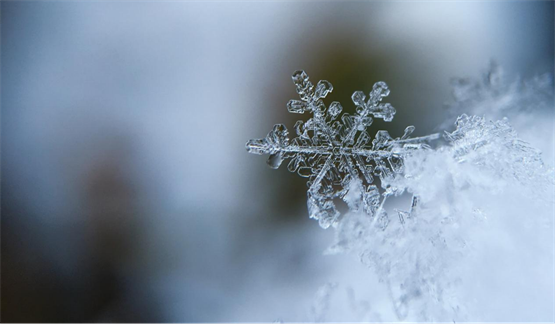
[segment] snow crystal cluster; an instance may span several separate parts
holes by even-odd
[[[297,136],[290,141],[286,127],[279,124],[263,139],[250,140],[245,146],[250,153],[270,155],[268,162],[273,169],[289,158],[288,170],[308,178],[308,207],[311,218],[317,219],[323,228],[336,227],[336,240],[327,253],[352,253],[375,272],[379,280],[386,285],[395,320],[430,321],[462,321],[553,320],[553,256],[554,170],[543,162],[541,152],[519,136],[507,117],[523,126],[534,120],[529,114],[545,114],[552,123],[553,85],[549,76],[539,77],[527,82],[507,81],[495,65],[482,81],[460,79],[455,82],[454,101],[449,107],[457,116],[454,130],[446,131],[433,149],[428,143],[439,138],[438,134],[410,139],[414,126],[407,127],[403,136],[394,138],[381,129],[372,139],[367,130],[375,117],[391,122],[396,109],[381,100],[390,93],[385,83],[377,82],[367,96],[359,90],[352,95],[357,115],[342,114],[341,104],[333,101],[327,109],[322,100],[334,88],[328,81],[320,81],[315,87],[303,71],[294,72],[293,79],[301,100],[290,100],[287,109],[293,113],[311,113],[312,117],[306,122],[298,121],[295,126]],[[385,204],[387,197],[406,194],[413,196],[406,208],[389,210],[398,216],[396,221],[390,221]],[[348,203],[349,212],[341,217],[334,204],[336,197]],[[552,134],[546,134],[544,142],[552,143]],[[522,285],[508,284],[512,279],[523,281]],[[524,127],[533,140],[535,132]],[[381,189],[372,183],[377,176]],[[373,321],[378,319],[368,317],[360,320]],[[493,314],[496,307],[505,311]]]

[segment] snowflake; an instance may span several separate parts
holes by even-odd
[[[287,127],[277,123],[265,138],[249,140],[246,144],[247,151],[256,154],[269,154],[268,164],[276,170],[283,161],[289,159],[288,170],[308,179],[308,208],[310,218],[318,220],[321,227],[325,228],[338,225],[340,214],[334,203],[334,199],[343,199],[347,204],[351,212],[360,210],[379,219],[384,229],[388,223],[388,216],[383,206],[388,196],[401,194],[396,187],[389,185],[391,179],[403,174],[403,159],[413,151],[431,148],[425,142],[439,138],[438,134],[421,137],[409,138],[416,127],[408,125],[402,137],[394,138],[385,130],[378,131],[372,141],[367,129],[375,118],[380,118],[387,122],[391,122],[396,112],[393,105],[381,102],[390,92],[385,82],[376,82],[367,98],[363,91],[353,92],[352,99],[356,107],[356,114],[342,113],[343,107],[336,100],[327,107],[322,100],[334,89],[329,81],[320,81],[314,86],[305,71],[297,71],[291,76],[301,100],[290,100],[287,106],[289,112],[301,114],[308,112],[313,116],[305,122],[297,121],[295,125],[297,137],[289,140]],[[374,183],[374,177],[378,177],[381,181],[384,190],[380,191]],[[399,212],[401,219],[408,212]],[[413,205],[418,201],[413,196]]]

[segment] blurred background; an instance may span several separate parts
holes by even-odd
[[[290,130],[300,116],[287,113],[286,102],[297,97],[290,74],[303,68],[315,82],[324,78],[335,86],[326,103],[337,100],[352,111],[350,96],[355,90],[369,91],[375,81],[385,81],[392,91],[387,99],[398,111],[393,123],[374,122],[374,129],[385,129],[397,137],[407,125],[416,125],[416,136],[437,131],[447,116],[444,103],[451,101],[450,78],[481,76],[493,58],[510,74],[526,77],[553,71],[554,2],[264,2],[141,2],[3,1],[1,5],[1,248],[1,313],[3,321],[122,322],[312,321],[319,317],[313,303],[318,289],[328,282],[344,282],[356,287],[361,281],[376,282],[376,294],[382,293],[374,277],[353,257],[323,255],[334,234],[307,217],[305,180],[282,169],[270,170],[262,157],[248,154],[243,146],[248,139],[264,137],[275,123],[284,123]],[[360,309],[355,307],[340,320],[353,321]]]

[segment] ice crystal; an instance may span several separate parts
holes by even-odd
[[[463,114],[456,119],[456,130],[450,133],[445,131],[445,137],[452,146],[452,156],[458,163],[469,161],[473,164],[489,170],[500,178],[512,178],[532,188],[532,193],[538,198],[549,198],[543,196],[545,185],[553,183],[553,170],[544,165],[540,151],[518,137],[516,132],[506,118],[496,121],[489,121],[483,117],[475,116],[470,116]],[[543,189],[538,191],[537,187]]]
[[[544,164],[538,145],[552,155],[552,117],[553,93],[551,76],[546,75],[526,81],[508,81],[496,65],[481,81],[457,79],[453,93],[455,101],[450,108],[456,118],[454,131],[452,118],[443,136],[445,141],[433,149],[425,142],[438,138],[437,134],[416,138],[409,138],[415,127],[407,127],[403,136],[393,139],[387,131],[379,130],[372,139],[367,130],[375,117],[391,122],[396,109],[381,100],[390,93],[385,83],[377,82],[367,96],[358,90],[352,97],[357,110],[355,115],[343,113],[340,103],[334,101],[327,107],[322,100],[334,89],[328,81],[320,81],[315,87],[303,71],[296,72],[293,77],[300,99],[289,101],[288,110],[293,113],[312,113],[307,122],[298,121],[295,126],[297,136],[290,141],[286,127],[278,123],[265,139],[250,140],[246,146],[250,153],[269,154],[268,164],[277,169],[283,161],[289,159],[288,170],[309,178],[308,203],[310,217],[318,219],[322,227],[334,226],[336,238],[328,253],[349,253],[357,255],[363,264],[372,269],[385,286],[396,320],[427,321],[458,321],[477,318],[488,312],[492,301],[498,301],[497,307],[535,295],[541,290],[542,299],[534,302],[543,307],[542,320],[552,308],[552,286],[548,284],[553,273],[552,236],[555,180],[553,168]],[[387,197],[406,192],[413,196],[409,207],[396,211],[399,220],[391,223],[384,206]],[[518,289],[506,284],[507,277],[497,277],[509,267],[527,283]],[[328,286],[318,293],[317,304],[327,309],[332,291]],[[333,201],[341,198],[350,207],[347,216],[340,218]],[[325,314],[320,308],[313,308],[314,319],[324,320]],[[532,314],[528,307],[521,307],[512,314]],[[521,268],[522,263],[531,260],[529,255],[537,255],[532,264]],[[501,261],[488,263],[492,255]],[[378,178],[381,189],[373,183]]]
[[[289,171],[308,178],[308,209],[310,217],[319,221],[320,226],[327,228],[338,224],[340,214],[335,205],[334,199],[343,199],[348,205],[350,211],[362,210],[367,214],[376,217],[384,229],[388,223],[388,217],[383,205],[388,196],[399,194],[394,186],[383,185],[403,173],[403,159],[412,152],[430,148],[426,142],[438,138],[438,134],[413,138],[409,137],[414,132],[415,126],[408,126],[401,137],[394,138],[385,130],[378,131],[372,140],[367,130],[375,118],[380,118],[387,122],[392,121],[396,111],[390,103],[382,103],[383,98],[388,96],[390,91],[385,82],[376,82],[367,97],[363,91],[353,92],[352,100],[356,106],[356,114],[342,113],[342,105],[335,100],[327,107],[322,100],[334,89],[329,81],[319,81],[315,86],[304,71],[297,71],[291,76],[301,100],[290,100],[287,105],[288,112],[301,114],[308,113],[313,115],[305,122],[298,120],[294,126],[297,137],[289,140],[287,127],[277,123],[265,138],[249,140],[245,145],[248,152],[256,154],[269,154],[268,164],[276,170],[284,160],[290,159],[287,167]],[[382,182],[383,193],[374,183],[374,177],[379,177]]]
[[[374,270],[378,277],[385,285],[392,303],[394,313],[398,320],[425,321],[437,321],[466,320],[469,306],[475,306],[460,300],[462,283],[472,279],[464,263],[479,248],[483,248],[492,242],[483,239],[485,233],[498,233],[499,229],[490,225],[511,221],[520,225],[513,228],[504,223],[504,229],[511,228],[513,235],[519,234],[524,226],[534,225],[536,237],[530,237],[530,242],[519,242],[519,248],[528,243],[535,248],[541,234],[544,240],[552,227],[552,220],[548,212],[553,205],[553,169],[545,166],[538,151],[520,139],[507,120],[491,121],[479,116],[468,116],[463,114],[456,121],[454,131],[444,133],[448,144],[436,150],[415,152],[405,159],[405,176],[392,179],[389,185],[414,194],[409,211],[398,211],[400,221],[391,223],[384,232],[380,223],[363,213],[353,211],[340,221],[336,233],[335,243],[327,250],[328,254],[352,253],[357,255],[363,264]],[[523,211],[531,214],[527,220],[520,217],[512,218],[506,212],[512,210],[518,215]],[[543,211],[538,215],[533,215],[532,210]],[[546,253],[550,252],[548,243]],[[540,203],[550,200],[548,204]]]
[[[441,128],[446,129],[450,128],[454,120],[462,114],[481,116],[491,120],[501,120],[507,117],[512,127],[518,131],[519,137],[544,152],[544,159],[548,161],[553,160],[553,140],[554,114],[553,75],[549,73],[540,74],[527,78],[514,77],[505,73],[501,67],[492,61],[488,70],[483,72],[480,78],[455,78],[451,80],[453,98],[447,105],[446,118]]]
[[[542,256],[534,261],[542,265],[522,271],[518,274],[541,273],[537,282],[548,281],[552,278],[552,248],[554,169],[545,165],[540,151],[519,137],[507,118],[492,120],[487,117],[463,114],[462,101],[469,112],[485,112],[486,103],[500,103],[499,98],[511,97],[510,102],[502,100],[504,109],[499,104],[491,107],[505,113],[512,112],[513,120],[529,118],[536,121],[543,119],[536,107],[545,107],[554,99],[544,93],[545,86],[536,82],[536,89],[521,87],[473,87],[473,91],[454,89],[459,96],[454,108],[460,116],[455,120],[455,129],[444,133],[446,144],[433,150],[417,150],[404,159],[403,177],[384,179],[383,185],[413,194],[413,201],[408,211],[398,211],[400,222],[392,222],[384,232],[380,223],[363,213],[351,212],[338,223],[335,243],[328,249],[328,253],[352,253],[375,272],[380,281],[385,284],[397,320],[426,321],[457,321],[479,317],[480,303],[492,299],[502,299],[504,303],[528,293],[527,289],[497,294],[490,288],[506,284],[501,280],[485,276],[483,272],[499,272],[498,263],[476,266],[475,260],[495,249],[497,258],[505,260],[504,267],[509,265],[516,269],[517,258],[526,259],[532,253]],[[468,298],[464,299],[473,282],[478,282],[471,294],[490,296],[475,302]],[[543,130],[531,129],[531,135],[542,136]],[[532,279],[525,279],[532,282],[530,291],[540,289]],[[544,297],[549,297],[552,287],[543,290]],[[500,248],[495,240],[505,238]],[[520,103],[518,115],[513,101]],[[489,115],[501,113],[489,111]],[[548,298],[543,305],[549,305]]]

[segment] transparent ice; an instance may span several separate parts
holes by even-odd
[[[396,318],[400,320],[429,321],[471,320],[477,318],[479,307],[464,299],[464,282],[468,283],[476,265],[469,262],[495,241],[507,235],[522,235],[524,227],[533,229],[524,242],[519,240],[507,259],[517,259],[519,254],[543,255],[541,281],[551,278],[552,262],[551,254],[553,197],[553,169],[546,167],[542,161],[540,152],[518,138],[507,120],[489,121],[482,117],[462,115],[456,120],[456,130],[444,133],[448,144],[436,150],[416,152],[405,159],[404,177],[399,177],[386,184],[413,193],[413,202],[407,211],[398,211],[400,221],[390,223],[386,231],[367,214],[351,212],[341,221],[337,229],[335,243],[328,249],[328,253],[355,253],[362,262],[375,271],[378,277],[386,285]],[[513,248],[510,239],[506,249]],[[495,293],[487,290],[480,293]],[[531,280],[525,278],[515,280]]]
[[[554,300],[553,257],[554,168],[544,163],[539,146],[553,156],[553,78],[548,74],[525,80],[509,80],[495,63],[481,80],[459,79],[453,81],[454,102],[449,105],[452,118],[444,127],[443,141],[433,149],[426,143],[439,138],[438,134],[416,138],[409,138],[415,127],[409,126],[402,137],[392,138],[385,130],[378,131],[372,140],[367,130],[375,117],[391,122],[396,110],[381,100],[390,93],[384,82],[377,82],[368,96],[358,90],[351,96],[357,108],[355,115],[343,114],[341,104],[333,101],[327,109],[322,100],[334,88],[328,81],[320,81],[315,88],[303,71],[295,72],[293,79],[301,100],[290,100],[288,110],[294,113],[313,113],[307,122],[298,121],[295,126],[297,137],[289,141],[286,126],[276,125],[266,138],[248,141],[248,152],[271,155],[268,162],[273,169],[289,158],[288,170],[309,178],[308,203],[310,217],[318,219],[322,227],[335,226],[335,241],[326,253],[352,253],[371,269],[385,286],[394,316],[389,318],[387,313],[362,312],[355,320],[466,321],[552,321]],[[323,285],[312,309],[312,320],[324,321],[329,309],[338,306],[330,301],[335,290]],[[397,214],[398,221],[390,221],[385,204],[386,198],[404,193],[412,194],[412,200],[406,207],[389,211]],[[333,202],[338,197],[347,203],[350,212],[340,218]],[[384,297],[369,295],[367,303],[379,302]],[[373,292],[376,287],[363,287],[363,292]],[[381,189],[372,183],[378,177]]]
[[[455,130],[444,132],[445,145],[433,150],[415,152],[404,159],[404,176],[395,178],[384,184],[412,193],[415,200],[407,212],[399,211],[400,222],[391,222],[386,231],[372,223],[372,219],[364,213],[349,213],[340,223],[336,232],[336,240],[328,253],[352,253],[359,256],[362,262],[372,268],[387,288],[397,320],[431,321],[500,320],[553,320],[553,240],[554,174],[553,167],[545,165],[539,150],[520,138],[507,117],[494,121],[484,116],[497,117],[507,114],[539,143],[549,142],[552,135],[537,127],[540,120],[552,117],[552,109],[537,109],[547,107],[554,98],[550,94],[546,76],[521,83],[504,81],[505,86],[494,86],[488,81],[482,83],[469,80],[466,84],[473,84],[472,91],[455,88],[455,102],[450,108],[460,115],[455,122]],[[500,71],[494,68],[483,80],[487,80]],[[526,127],[531,120],[537,126],[531,130]],[[463,114],[465,109],[483,116]],[[502,313],[492,312],[494,308],[505,309]],[[515,280],[526,284],[515,285]],[[542,295],[532,302],[531,298]]]
[[[385,230],[389,220],[387,213],[383,207],[387,197],[401,193],[394,186],[384,185],[403,173],[403,161],[413,151],[431,149],[427,142],[438,138],[439,134],[413,138],[409,137],[414,132],[415,126],[408,126],[401,137],[394,138],[385,130],[378,131],[372,140],[367,128],[372,124],[374,118],[380,118],[387,122],[391,122],[396,112],[391,104],[382,102],[383,98],[389,95],[390,91],[385,82],[376,82],[367,97],[363,91],[355,91],[351,97],[356,107],[356,115],[342,113],[342,105],[335,100],[327,107],[322,100],[334,89],[329,81],[320,81],[314,86],[305,71],[296,71],[292,78],[301,100],[290,100],[287,106],[289,112],[301,114],[309,112],[313,116],[305,122],[298,120],[294,127],[297,136],[290,141],[287,128],[281,124],[276,124],[265,138],[249,140],[246,144],[248,152],[256,154],[269,154],[268,164],[273,168],[278,168],[284,160],[290,160],[287,166],[288,170],[308,179],[308,209],[310,217],[319,221],[321,227],[337,226],[340,214],[335,205],[334,199],[342,199],[348,204],[350,212],[361,210],[369,215],[373,215]],[[374,183],[374,177],[379,177],[384,190],[380,191]]]

